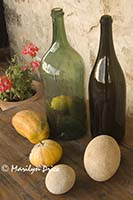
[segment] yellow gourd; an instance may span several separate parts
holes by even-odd
[[[46,139],[48,140],[44,140],[39,143],[35,145],[34,146],[29,156],[29,159],[31,163],[32,164],[37,167],[45,166],[49,166],[53,165],[58,162],[61,158],[63,151],[62,152],[62,147],[56,142],[52,140]]]
[[[49,134],[49,127],[47,121],[40,116],[39,113],[36,112],[31,110],[23,110],[18,112],[13,116],[12,120],[12,124],[14,128],[15,128],[17,132],[28,139],[31,143],[36,144],[41,141],[48,138]]]

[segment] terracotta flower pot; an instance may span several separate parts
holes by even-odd
[[[28,103],[35,101],[40,98],[43,94],[43,88],[42,84],[38,81],[34,81],[32,82],[33,88],[36,92],[35,95],[34,95],[31,97],[25,100],[16,102],[7,102],[0,100],[0,107],[2,111],[4,111],[14,107],[19,106],[23,104]]]

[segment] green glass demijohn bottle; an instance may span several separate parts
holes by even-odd
[[[85,101],[84,78],[84,66],[83,61],[81,57],[70,45],[68,41],[66,36],[63,17],[64,13],[61,8],[54,8],[51,12],[52,19],[53,25],[53,39],[52,44],[48,51],[44,55],[41,62],[41,68],[40,70],[42,78],[46,91],[46,107],[48,120],[50,127],[50,133],[52,138],[56,138],[64,140],[68,140],[80,138],[85,134],[86,130],[86,108]]]

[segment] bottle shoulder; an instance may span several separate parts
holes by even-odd
[[[90,76],[90,80],[95,80],[99,82],[103,83],[103,84],[108,82],[109,83],[120,81],[125,81],[125,77],[121,66],[120,65],[118,60],[116,59],[114,59],[114,60],[108,57],[105,57],[101,58],[97,57],[96,61],[93,68],[92,69]]]
[[[57,65],[64,64],[70,65],[72,64],[76,66],[84,66],[84,62],[82,58],[78,52],[73,48],[69,45],[65,46],[61,46],[57,43],[54,43],[48,50],[44,55],[42,58],[41,63],[43,64],[44,62],[53,64]]]

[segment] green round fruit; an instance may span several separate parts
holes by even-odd
[[[54,110],[58,111],[63,112],[63,113],[68,111],[69,110],[69,106],[70,108],[72,104],[72,98],[69,96],[59,95],[61,96],[57,96],[52,99],[51,104],[51,108]]]

